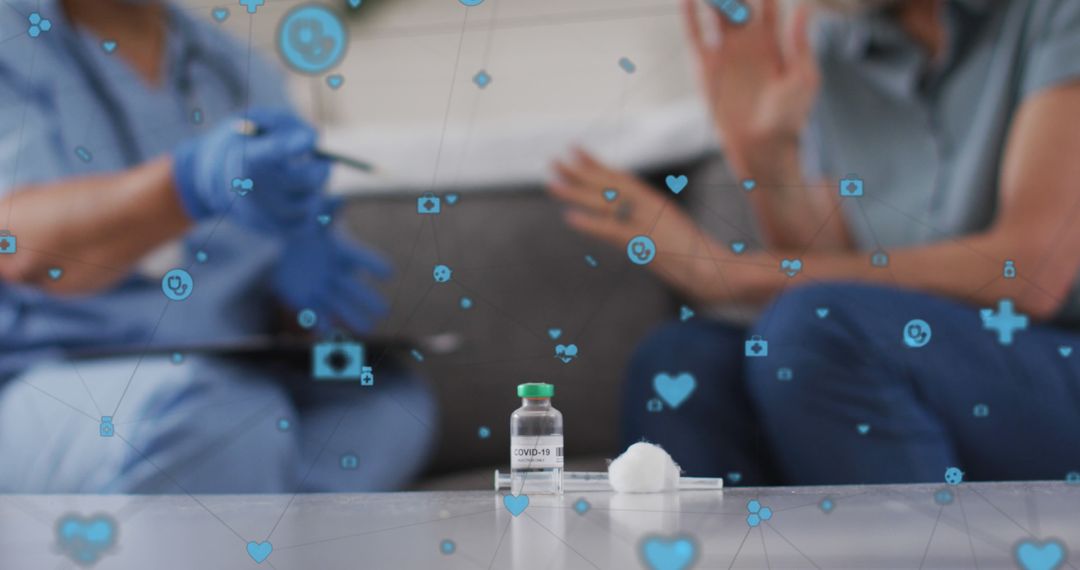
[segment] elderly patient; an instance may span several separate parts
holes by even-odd
[[[287,369],[188,355],[181,361],[153,354],[153,347],[189,342],[211,343],[274,331],[278,307],[286,307],[292,321],[300,309],[314,310],[320,323],[365,332],[387,308],[377,293],[360,279],[386,275],[386,263],[316,221],[331,208],[321,194],[330,166],[312,155],[316,133],[290,111],[278,73],[245,47],[166,3],[129,0],[15,0],[0,8],[5,40],[0,57],[0,210],[11,247],[0,258],[0,492],[272,492],[382,490],[401,486],[419,467],[431,438],[432,400],[419,380],[384,367],[373,387],[317,385]],[[139,269],[171,257],[165,267],[187,268],[193,281],[182,301],[166,299],[160,268],[147,273]],[[77,360],[64,356],[89,345],[124,350],[133,356]],[[263,131],[257,138],[236,133],[239,112]]]
[[[751,19],[741,26],[685,0],[686,19],[704,90],[729,166],[750,191],[689,184],[689,191],[746,193],[764,233],[764,250],[741,253],[706,235],[668,196],[582,152],[557,166],[551,193],[572,206],[565,217],[572,227],[623,248],[636,235],[649,235],[657,247],[649,269],[702,306],[769,301],[768,307],[748,329],[699,317],[662,328],[645,340],[631,364],[624,400],[626,443],[644,438],[658,442],[692,475],[721,475],[746,484],[811,484],[940,481],[947,467],[959,467],[971,479],[1055,479],[1080,468],[1080,354],[1080,288],[1080,192],[1080,3],[1070,0],[870,0],[822,1],[809,34],[810,7],[801,4],[784,33],[774,0],[750,2]],[[697,387],[682,404],[650,414],[646,403],[682,372],[693,376]],[[620,190],[614,204],[602,198],[605,187]]]

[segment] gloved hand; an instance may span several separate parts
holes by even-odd
[[[226,216],[242,225],[265,232],[289,231],[311,220],[321,200],[322,191],[329,174],[329,162],[312,156],[316,140],[315,130],[287,109],[252,109],[246,116],[225,121],[203,136],[183,142],[174,152],[174,181],[184,208],[190,217],[197,221],[216,216]],[[250,121],[260,130],[257,134],[245,135],[238,130],[242,117]]]
[[[285,235],[286,243],[274,273],[273,284],[276,291],[292,310],[312,309],[317,315],[317,329],[323,332],[329,331],[335,323],[344,326],[356,334],[370,330],[377,320],[385,316],[388,308],[381,295],[362,279],[385,279],[392,273],[389,263],[379,255],[353,242],[330,228],[314,223],[310,223],[299,230]]]

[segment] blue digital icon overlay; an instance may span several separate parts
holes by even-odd
[[[763,522],[772,519],[773,513],[770,507],[762,506],[758,500],[751,499],[747,504],[748,515],[746,520],[749,527],[756,527]]]
[[[194,285],[192,277],[189,272],[183,269],[177,268],[169,271],[162,277],[161,288],[167,298],[174,301],[183,301],[190,297],[193,291]]]
[[[930,342],[932,335],[932,330],[929,323],[921,319],[912,319],[905,324],[903,331],[903,341],[908,347],[915,348],[920,348],[925,346]]]
[[[979,418],[984,418],[989,416],[990,411],[988,405],[983,403],[974,404],[972,413],[974,417]]]
[[[461,4],[468,7],[472,7],[480,5],[484,0],[458,0]]]
[[[276,425],[278,430],[283,432],[288,431],[291,426],[290,420],[286,418],[279,418]]]
[[[317,316],[314,310],[308,309],[302,309],[297,316],[297,321],[299,326],[305,329],[312,329],[317,323]]]
[[[1061,567],[1061,563],[1064,562],[1067,550],[1061,541],[1055,539],[1051,539],[1044,542],[1040,542],[1033,539],[1025,539],[1017,543],[1014,554],[1019,565],[1025,570],[1056,570]]]
[[[452,271],[449,266],[442,264],[437,264],[433,270],[433,279],[438,283],[445,283],[450,281],[452,277]]]
[[[679,535],[671,537],[653,535],[642,538],[639,548],[639,552],[645,567],[655,570],[679,570],[691,568],[696,562],[698,555],[698,548],[693,538],[687,535]]]
[[[750,14],[749,7],[741,0],[710,0],[732,24],[741,25],[749,21]]]
[[[686,306],[680,307],[680,312],[679,317],[681,322],[685,322],[691,319],[695,316],[695,312],[690,308]]]
[[[675,194],[679,194],[688,186],[688,177],[685,175],[668,175],[665,179],[665,183],[671,192]]]
[[[441,213],[441,207],[442,203],[440,198],[432,193],[426,193],[417,198],[417,213],[423,215],[433,215]]]
[[[646,410],[651,413],[658,413],[663,411],[663,402],[658,398],[650,398],[646,403]]]
[[[550,339],[553,340],[558,340],[562,335],[562,329],[558,328],[549,328],[547,332]]]
[[[828,307],[819,307],[815,309],[815,313],[819,319],[824,319],[828,317],[830,310]]]
[[[67,514],[59,519],[56,526],[56,537],[58,549],[76,563],[85,566],[95,565],[105,553],[115,546],[118,536],[118,525],[113,518],[105,514],[96,514],[89,517],[85,517],[75,514]]]
[[[842,197],[860,197],[864,195],[864,183],[862,179],[854,175],[849,175],[839,181],[839,195]]]
[[[445,555],[449,555],[453,554],[456,550],[456,544],[451,539],[445,539],[440,542],[439,548],[441,553]]]
[[[579,498],[574,502],[573,507],[575,511],[578,515],[583,515],[590,510],[591,504],[587,500],[583,498]]]
[[[635,72],[637,68],[633,61],[626,57],[623,57],[618,60],[618,64],[620,68],[628,74],[631,74]]]
[[[672,374],[661,372],[654,376],[653,387],[657,395],[672,409],[676,409],[690,397],[696,388],[697,384],[693,375],[687,372]]]
[[[558,344],[555,348],[555,358],[566,364],[570,363],[572,361],[578,356],[579,350],[576,344],[567,344],[569,345]]]
[[[835,501],[829,497],[825,497],[820,501],[818,505],[821,510],[826,514],[831,513],[835,508]]]
[[[269,557],[272,552],[273,548],[272,544],[268,541],[259,542],[255,541],[249,541],[246,546],[246,550],[250,558],[257,563],[261,564],[263,562]]]
[[[936,491],[933,496],[934,502],[942,507],[953,503],[955,497],[953,492],[947,488],[943,488]]]
[[[32,38],[38,38],[41,34],[51,30],[52,25],[50,20],[42,17],[39,12],[31,12],[28,16],[29,25],[27,33]]]
[[[800,273],[803,268],[803,262],[799,259],[782,259],[780,265],[780,270],[790,278],[793,278]]]
[[[737,240],[730,242],[729,246],[732,252],[736,255],[740,255],[746,251],[747,245],[745,241],[741,240]]]
[[[747,192],[753,191],[756,187],[756,180],[750,178],[742,180],[741,185],[743,189]]]
[[[480,89],[484,89],[492,83],[493,79],[491,75],[485,70],[480,70],[473,76],[472,80],[475,85]]]
[[[792,381],[794,377],[792,369],[788,367],[780,367],[777,371],[777,379],[780,381]]]
[[[113,437],[115,434],[115,428],[113,422],[112,416],[101,416],[99,427],[99,437]]]
[[[868,434],[871,429],[871,425],[867,423],[857,423],[856,426],[857,433],[864,436]]]
[[[1017,274],[1015,263],[1013,260],[1005,260],[1003,267],[1003,277],[1007,279],[1012,279],[1016,278]]]
[[[228,19],[230,15],[230,10],[226,7],[216,7],[211,9],[211,15],[213,19],[219,23],[221,23]]]
[[[352,452],[342,454],[339,459],[339,463],[342,470],[354,470],[358,469],[359,464],[358,457]]]
[[[889,263],[889,257],[888,253],[882,250],[878,250],[873,252],[871,256],[871,266],[878,268],[884,268],[888,267]]]
[[[84,146],[77,146],[74,150],[75,156],[85,163],[89,163],[92,161],[93,157],[92,153]]]
[[[338,64],[345,53],[348,41],[347,31],[341,20],[334,12],[319,4],[309,4],[296,7],[288,12],[280,22],[277,34],[277,45],[279,53],[286,64],[295,71],[307,74],[321,74]]]
[[[472,308],[474,304],[471,298],[466,296],[462,296],[459,301],[459,305],[463,310],[467,310]]]
[[[326,82],[328,86],[332,89],[336,90],[340,88],[344,83],[344,76],[340,74],[331,74],[326,77]]]
[[[958,485],[963,482],[964,473],[958,467],[950,467],[946,469],[944,476],[945,482],[950,485]]]
[[[233,178],[231,181],[231,189],[241,197],[245,196],[254,189],[254,184],[252,179],[248,178]]]
[[[315,344],[312,349],[312,377],[317,380],[342,381],[361,380],[364,356],[364,348],[360,343],[339,339]]]
[[[598,267],[599,263],[592,255],[584,255],[584,259],[587,265],[593,268]]]
[[[504,506],[515,518],[525,511],[529,504],[529,497],[524,494],[515,496],[515,495],[508,494],[503,497]]]
[[[17,252],[17,238],[7,230],[0,230],[0,254],[13,254]]]
[[[478,429],[477,434],[480,439],[486,439],[490,438],[491,434],[491,429],[487,426],[480,426]]]
[[[631,262],[637,265],[645,265],[651,262],[655,258],[656,252],[656,248],[655,244],[651,238],[642,234],[631,239],[627,246],[627,255]]]
[[[253,14],[257,13],[257,9],[265,4],[265,0],[238,0],[239,4],[244,7],[249,14]]]
[[[360,384],[363,386],[373,386],[375,383],[375,378],[372,366],[362,366],[360,376]]]
[[[766,357],[769,353],[769,348],[768,341],[759,335],[753,335],[751,338],[745,341],[744,350],[745,357]]]
[[[1011,345],[1017,331],[1026,330],[1029,324],[1029,319],[1026,315],[1016,312],[1013,301],[1009,299],[1003,299],[998,302],[997,310],[986,308],[980,309],[980,316],[985,330],[997,331],[998,341],[1001,345]]]

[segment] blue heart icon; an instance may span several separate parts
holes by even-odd
[[[745,251],[746,247],[746,242],[739,240],[741,241],[735,241],[731,242],[730,247],[733,252],[737,255],[741,254]]]
[[[116,50],[117,45],[117,41],[106,40],[101,43],[103,49],[106,53],[111,54]]]
[[[332,89],[337,89],[342,86],[344,81],[344,77],[340,74],[333,74],[326,77],[326,81],[328,86]]]
[[[866,423],[860,423],[856,425],[857,430],[860,435],[866,435],[870,430],[870,425]]]
[[[1024,540],[1018,543],[1015,550],[1015,555],[1018,562],[1025,570],[1056,570],[1064,560],[1065,550],[1061,542],[1056,539],[1052,539],[1042,543],[1031,540]]]
[[[59,520],[56,527],[57,540],[60,548],[73,560],[82,564],[93,564],[107,551],[115,544],[117,534],[115,521],[107,515],[99,514],[89,518],[85,518],[74,514],[67,514]]]
[[[53,281],[58,280],[62,275],[64,271],[60,268],[50,268],[48,271],[49,276]]]
[[[781,262],[781,270],[790,278],[798,274],[802,268],[802,262],[798,259],[791,260],[787,259],[783,259]]]
[[[459,195],[456,193],[449,193],[445,195],[445,200],[448,205],[453,205],[457,203],[459,199]]]
[[[349,5],[354,9],[358,8],[361,5],[362,1],[360,0],[348,0]]]
[[[254,188],[253,181],[249,178],[234,178],[231,183],[233,190],[238,193],[241,197],[246,195]]]
[[[667,538],[659,536],[652,536],[644,539],[641,544],[641,556],[652,570],[683,570],[690,567],[696,558],[697,552],[696,545],[692,538],[685,536]]]
[[[229,8],[214,8],[211,12],[212,18],[218,22],[223,22],[229,17],[230,13]]]
[[[257,563],[261,563],[266,560],[273,550],[272,544],[268,541],[263,542],[249,541],[246,547],[248,555]]]
[[[618,191],[615,189],[609,189],[611,188],[603,190],[603,196],[607,202],[612,202],[616,199],[618,195]]]
[[[321,214],[316,217],[317,222],[324,227],[329,225],[332,221],[332,216],[328,214]]]
[[[562,334],[562,330],[558,328],[549,328],[548,333],[549,337],[553,340],[557,340]]]
[[[696,379],[689,373],[685,372],[672,376],[666,373],[661,372],[654,377],[653,384],[654,389],[659,396],[673,409],[678,408],[692,394],[696,387]]]
[[[576,357],[578,353],[578,347],[574,344],[566,345],[558,344],[555,349],[556,354],[555,356],[563,362],[568,363]]]
[[[753,190],[756,186],[756,181],[752,179],[747,179],[742,181],[742,186],[744,190],[748,192]]]
[[[829,308],[825,307],[820,307],[815,310],[815,312],[819,319],[823,319],[827,317],[829,313]]]
[[[680,319],[683,323],[687,321],[695,316],[695,312],[688,307],[682,306],[680,309]]]
[[[529,506],[529,499],[527,495],[520,495],[516,496],[508,494],[504,496],[503,500],[505,508],[515,517],[519,516]]]
[[[682,175],[676,176],[672,175],[668,175],[665,180],[667,186],[673,193],[678,194],[688,185],[688,179],[686,175]]]
[[[1073,347],[1063,345],[1058,347],[1058,351],[1060,355],[1064,358],[1068,358],[1073,352]]]

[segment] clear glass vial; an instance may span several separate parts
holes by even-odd
[[[512,495],[529,494],[562,494],[562,474],[564,465],[563,424],[562,414],[550,404],[554,393],[554,386],[546,383],[524,383],[517,387],[518,396],[522,398],[522,406],[511,414],[511,491]]]

